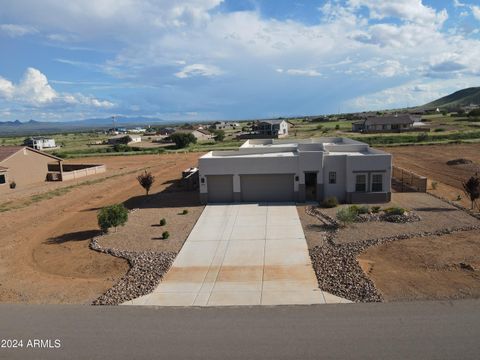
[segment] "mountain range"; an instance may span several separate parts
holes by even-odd
[[[471,104],[475,104],[480,105],[480,87],[473,87],[469,88],[463,89],[443,97],[419,107],[420,109],[435,108],[453,109],[457,109],[463,106],[467,106]]]

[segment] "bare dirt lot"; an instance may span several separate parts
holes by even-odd
[[[416,146],[405,146],[384,148],[382,149],[392,154],[394,165],[410,170],[429,179],[429,191],[448,200],[456,200],[459,195],[462,197],[461,204],[466,207],[470,207],[470,203],[466,198],[462,190],[462,182],[466,180],[476,172],[480,172],[480,143],[474,143],[470,144],[451,144]],[[454,165],[447,165],[448,160],[463,159],[471,161],[471,163]],[[432,181],[439,182],[436,190],[432,189],[431,185]]]
[[[99,234],[96,219],[97,210],[106,205],[126,201],[129,206],[140,207],[145,200],[144,191],[135,179],[136,174],[148,167],[157,178],[150,193],[156,193],[170,186],[172,181],[178,178],[182,170],[188,167],[197,165],[198,153],[180,154],[123,156],[77,159],[76,162],[105,163],[109,171],[95,178],[96,182],[71,188],[68,192],[49,199],[39,201],[18,209],[4,211],[0,215],[0,302],[40,303],[88,303],[110,288],[128,269],[127,261],[92,251],[88,248],[89,238]],[[78,184],[92,179],[85,178],[73,183]],[[22,200],[20,196],[12,200],[14,203]],[[72,183],[55,185],[61,187],[71,185]],[[42,187],[34,189],[41,194]],[[48,185],[44,191],[51,191]]]
[[[476,231],[468,231],[443,236],[417,237],[402,241],[393,242],[370,248],[358,256],[358,260],[364,271],[374,283],[386,301],[474,298],[480,298],[480,234]]]

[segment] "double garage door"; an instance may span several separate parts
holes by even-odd
[[[256,175],[240,175],[241,197],[241,201],[246,202],[285,202],[294,201],[294,174],[260,174]],[[212,203],[219,202],[233,202],[234,198],[233,193],[233,175],[223,175],[219,176],[215,176],[207,176],[208,196],[208,201]]]

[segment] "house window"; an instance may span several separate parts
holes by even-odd
[[[336,172],[329,172],[329,184],[336,184]]]
[[[373,174],[372,177],[372,192],[382,192],[383,190],[383,178],[381,174]]]
[[[366,175],[362,174],[363,175],[356,175],[356,182],[355,191],[358,192],[365,192],[366,190]]]
[[[3,175],[0,175],[0,185],[3,184],[7,183],[6,182],[6,178],[5,175],[1,174]]]

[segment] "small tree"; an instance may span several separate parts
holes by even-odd
[[[127,222],[128,218],[128,211],[123,204],[117,204],[105,207],[100,210],[97,215],[98,224],[104,233],[108,232],[109,228],[115,227],[115,232],[118,226],[123,226]]]
[[[192,143],[196,143],[197,139],[195,137],[192,133],[175,133],[170,136],[170,140],[175,143],[176,147],[179,148],[184,148],[191,144]]]
[[[152,172],[147,172],[145,169],[145,172],[137,176],[137,179],[139,183],[146,191],[146,195],[148,195],[151,187],[155,180],[155,177],[150,173]]]
[[[471,209],[473,209],[475,204],[476,200],[480,198],[480,178],[477,173],[476,175],[470,177],[470,179],[463,183],[463,188],[465,193],[469,198],[471,202]]]
[[[214,136],[215,141],[221,142],[224,141],[225,137],[225,131],[221,130],[215,130],[214,132],[213,130]]]

